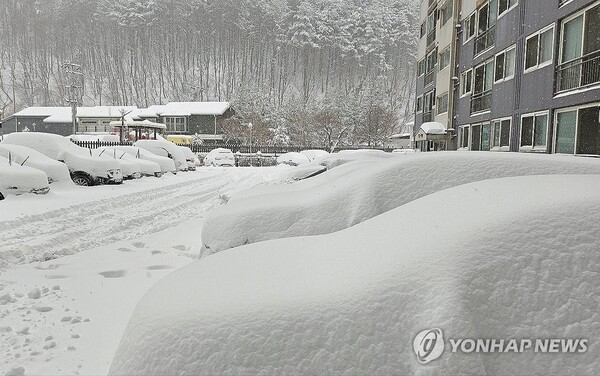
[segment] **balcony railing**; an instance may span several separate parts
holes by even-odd
[[[492,99],[492,91],[488,90],[478,94],[473,94],[471,98],[471,112],[472,114],[481,112],[486,111],[491,109]]]
[[[477,36],[475,40],[474,47],[474,55],[477,55],[486,50],[494,45],[495,41],[495,26],[492,26],[487,30],[483,33]]]
[[[600,51],[596,51],[580,58],[560,64],[556,70],[556,93],[580,88],[600,83]]]

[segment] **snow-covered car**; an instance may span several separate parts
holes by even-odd
[[[206,258],[175,271],[159,281],[140,300],[124,332],[110,369],[109,375],[156,374],[260,374],[267,370],[272,374],[431,375],[535,375],[596,375],[600,367],[596,338],[600,338],[598,311],[600,250],[600,175],[518,176],[474,182],[429,194],[343,231],[318,236],[296,237],[247,245]],[[437,335],[426,348],[419,339],[435,327]],[[480,168],[486,165],[472,166],[477,175],[488,176]],[[417,181],[423,186],[420,175],[402,176]],[[434,348],[431,358],[424,353]]]
[[[378,158],[349,162],[310,178],[291,183],[260,187],[232,195],[227,204],[216,208],[207,215],[201,234],[203,255],[214,253],[244,244],[273,239],[330,233],[352,226],[423,196],[448,188],[481,180],[512,176],[562,174],[600,174],[600,160],[561,155],[537,155],[518,153],[457,152],[453,153],[418,153],[384,159]],[[454,168],[448,169],[449,163]]]
[[[105,149],[96,149],[92,150],[92,154],[97,157],[102,158],[115,160],[119,165],[123,175],[123,179],[129,180],[134,179],[138,179],[142,177],[140,166],[136,163],[126,159],[120,158],[123,153],[117,153],[116,149],[112,153]]]
[[[315,163],[325,166],[329,169],[332,169],[346,163],[357,161],[366,161],[381,162],[386,159],[396,157],[398,154],[387,153],[380,150],[366,149],[360,149],[358,150],[343,150],[338,152],[325,155],[316,159]]]
[[[199,164],[197,156],[193,153],[189,147],[183,146],[179,146],[183,152],[188,166],[188,170],[190,171],[194,171],[196,170],[196,166]]]
[[[310,149],[308,150],[303,150],[299,152],[304,155],[311,161],[319,159],[331,154],[326,151],[317,149]]]
[[[277,157],[277,164],[285,164],[293,166],[297,166],[307,164],[311,161],[306,155],[298,152],[290,152],[281,155]]]
[[[102,147],[97,150],[101,151],[106,150],[104,151],[118,160],[123,160],[134,163],[138,166],[141,172],[142,176],[151,176],[160,177],[162,174],[161,168],[159,164],[155,162],[150,161],[135,157],[124,151],[119,150],[113,147]]]
[[[403,148],[405,149],[393,149],[392,152],[394,154],[413,154],[417,152],[415,149],[407,148]]]
[[[169,172],[176,174],[177,172],[174,161],[170,158],[163,156],[157,155],[145,149],[139,147],[131,146],[113,146],[109,148],[111,148],[128,153],[131,157],[132,156],[138,160],[143,160],[153,162],[158,164],[160,168],[162,174]]]
[[[137,147],[144,149],[153,153],[160,156],[167,157],[173,160],[175,164],[177,171],[188,171],[188,163],[185,155],[183,150],[178,146],[173,143],[167,141],[157,140],[138,140],[132,146]]]
[[[233,153],[230,149],[222,148],[217,148],[210,151],[204,158],[203,162],[205,166],[226,167],[231,167],[235,166],[235,157]]]
[[[22,166],[18,163],[12,162],[0,155],[0,200],[4,199],[9,195],[18,195],[26,193],[41,194],[45,194],[49,192],[49,187],[48,176],[44,172],[34,168],[26,166]]]
[[[52,159],[65,163],[69,170],[72,179],[75,184],[83,186],[89,186],[101,184],[119,184],[123,182],[123,177],[121,169],[119,165],[115,160],[93,157],[91,152],[87,149],[79,147],[69,140],[59,135],[36,132],[18,132],[6,135],[1,143],[20,145],[34,149]]]
[[[33,149],[24,146],[5,143],[0,143],[0,156],[10,159],[20,165],[34,168],[45,172],[48,177],[49,183],[58,182],[65,182],[72,183],[69,170],[65,164],[50,158],[43,154]]]

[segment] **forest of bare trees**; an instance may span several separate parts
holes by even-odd
[[[378,145],[410,117],[414,85],[417,11],[418,0],[58,0],[2,0],[0,7],[0,108],[9,114],[28,106],[65,106],[65,75],[60,65],[67,62],[81,64],[85,75],[85,92],[82,105],[135,105],[142,107],[174,101],[231,101],[237,114],[230,122],[230,131],[251,120],[266,142],[310,144],[364,143]]]

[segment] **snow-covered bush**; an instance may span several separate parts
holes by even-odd
[[[198,261],[172,273],[153,286],[136,307],[111,366],[110,374],[342,374],[359,375],[392,374],[595,374],[600,367],[600,325],[599,297],[600,243],[600,175],[516,177],[482,181],[448,189],[421,198],[345,230],[327,235],[274,240],[240,247]],[[493,354],[452,352],[448,338],[487,339],[589,339],[586,352],[540,354],[530,350],[523,353]],[[440,327],[446,339],[446,349],[440,358],[425,365],[418,363],[412,344],[419,331]]]
[[[231,199],[228,204],[216,209],[208,215],[202,233],[203,255],[209,254],[244,244],[276,238],[329,233],[343,229],[426,195],[451,187],[476,181],[500,177],[528,175],[565,174],[600,174],[600,160],[561,155],[536,155],[512,153],[462,152],[443,153],[420,153],[353,163],[346,168],[342,165],[312,178],[285,185],[261,187],[254,192],[249,191]]]

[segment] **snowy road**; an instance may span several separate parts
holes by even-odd
[[[218,169],[206,168],[192,173],[166,176],[160,179],[146,178],[119,186],[108,186],[88,188],[72,187],[56,187],[49,195],[41,197],[31,196],[10,197],[0,204],[0,375],[24,370],[25,374],[105,374],[133,309],[148,288],[165,275],[197,258],[201,245],[200,234],[205,214],[233,191],[247,188],[278,176],[280,170],[274,168],[252,169]]]

